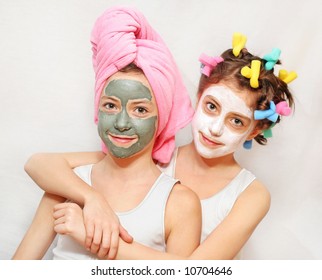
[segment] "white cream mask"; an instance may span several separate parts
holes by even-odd
[[[253,110],[247,105],[245,101],[241,98],[232,90],[228,87],[221,85],[214,85],[205,90],[200,99],[192,122],[192,129],[195,146],[199,154],[205,158],[217,158],[235,152],[244,142],[254,128],[255,124],[253,117]]]

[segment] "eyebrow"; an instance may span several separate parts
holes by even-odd
[[[206,98],[211,99],[211,101],[213,101],[217,106],[221,108],[222,106],[220,102],[214,97],[210,95],[206,95],[205,99]],[[232,113],[236,116],[241,118],[244,119],[251,121],[251,120],[252,119],[247,116],[238,112],[233,112],[235,111],[231,112]]]
[[[205,98],[211,99],[211,101],[215,103],[217,106],[221,108],[223,106],[221,104],[217,99],[210,95],[206,95]]]
[[[152,101],[146,98],[141,98],[143,99],[129,99],[128,102],[130,102],[135,105],[138,104],[144,103],[147,104],[147,103],[150,104],[152,103]]]
[[[249,120],[251,120],[251,118],[248,118],[250,117],[243,115],[245,114],[241,114],[236,112],[231,112],[238,117]]]
[[[104,95],[106,96],[101,97],[107,99],[112,99],[114,101],[120,101],[120,99],[114,96],[110,96]]]

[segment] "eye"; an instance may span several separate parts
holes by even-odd
[[[115,107],[116,106],[112,103],[108,103],[104,106],[108,109],[114,109]]]
[[[244,125],[243,121],[237,118],[233,118],[231,121],[234,126],[239,127],[243,127]]]
[[[211,111],[215,111],[217,108],[215,104],[211,102],[207,102],[206,105],[207,110]]]
[[[116,112],[118,109],[116,105],[117,104],[115,104],[111,102],[107,102],[104,106],[107,112]]]
[[[142,107],[136,107],[134,111],[136,113],[140,115],[143,115],[147,113],[148,111],[146,108]]]

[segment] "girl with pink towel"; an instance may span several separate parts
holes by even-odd
[[[91,38],[95,76],[95,119],[105,155],[98,163],[80,166],[74,171],[83,183],[93,187],[86,189],[82,198],[72,195],[68,198],[84,206],[89,199],[99,206],[101,198],[106,199],[116,212],[118,218],[134,239],[148,247],[181,255],[189,256],[200,243],[201,209],[199,200],[193,191],[181,184],[175,179],[160,171],[155,162],[167,163],[171,158],[175,145],[174,141],[176,132],[190,122],[193,115],[190,99],[172,56],[160,37],[151,27],[142,14],[135,10],[121,7],[114,7],[104,12],[95,23]],[[61,222],[65,221],[65,211],[71,213],[75,204],[71,202],[59,204],[67,199],[45,193],[30,227],[13,257],[15,259],[41,259],[61,228]],[[98,257],[78,244],[71,236],[73,232],[58,236],[57,244],[53,251],[54,259],[80,259],[87,260],[105,256],[110,246],[110,236],[103,233],[102,246],[95,251]],[[112,237],[112,248],[109,253],[111,258],[117,252],[113,239],[118,240],[118,233]],[[124,239],[131,243],[132,238],[123,230]],[[96,229],[95,234],[101,233]]]

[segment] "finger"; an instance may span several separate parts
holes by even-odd
[[[63,216],[59,218],[54,220],[54,225],[57,225],[65,223],[65,219],[66,221],[65,216]]]
[[[89,251],[90,249],[92,244],[94,233],[94,224],[93,222],[89,222],[85,224],[86,232],[85,246]]]
[[[105,258],[107,255],[110,249],[111,239],[112,234],[111,236],[110,230],[103,230],[102,240],[98,254],[98,257],[101,258]]]
[[[104,259],[106,257],[109,250],[109,241],[107,245],[106,244],[104,245],[102,244],[107,243],[102,241],[102,243],[98,251],[97,255],[99,259]]]
[[[107,259],[112,260],[114,260],[116,258],[119,242],[119,233],[120,232],[116,231],[112,233],[111,239],[111,243],[110,248],[109,250]]]
[[[92,243],[91,247],[90,248],[90,252],[93,254],[97,254],[97,253],[100,248],[100,246],[96,244]]]
[[[56,219],[61,218],[59,217],[65,216],[66,211],[64,210],[66,209],[61,209],[59,210],[55,210],[53,213],[53,217]]]
[[[54,208],[54,211],[60,210],[65,208],[71,203],[63,202],[65,203],[61,203],[54,205],[53,210]]]
[[[94,228],[94,234],[92,243],[91,248],[91,253],[96,254],[97,254],[98,251],[100,247],[102,239],[102,228],[99,226],[95,227]]]
[[[133,238],[127,231],[124,227],[120,225],[119,230],[119,235],[122,240],[128,243],[132,243],[133,242]]]
[[[59,234],[65,234],[66,232],[66,228],[64,223],[59,224],[54,226],[54,231]]]

